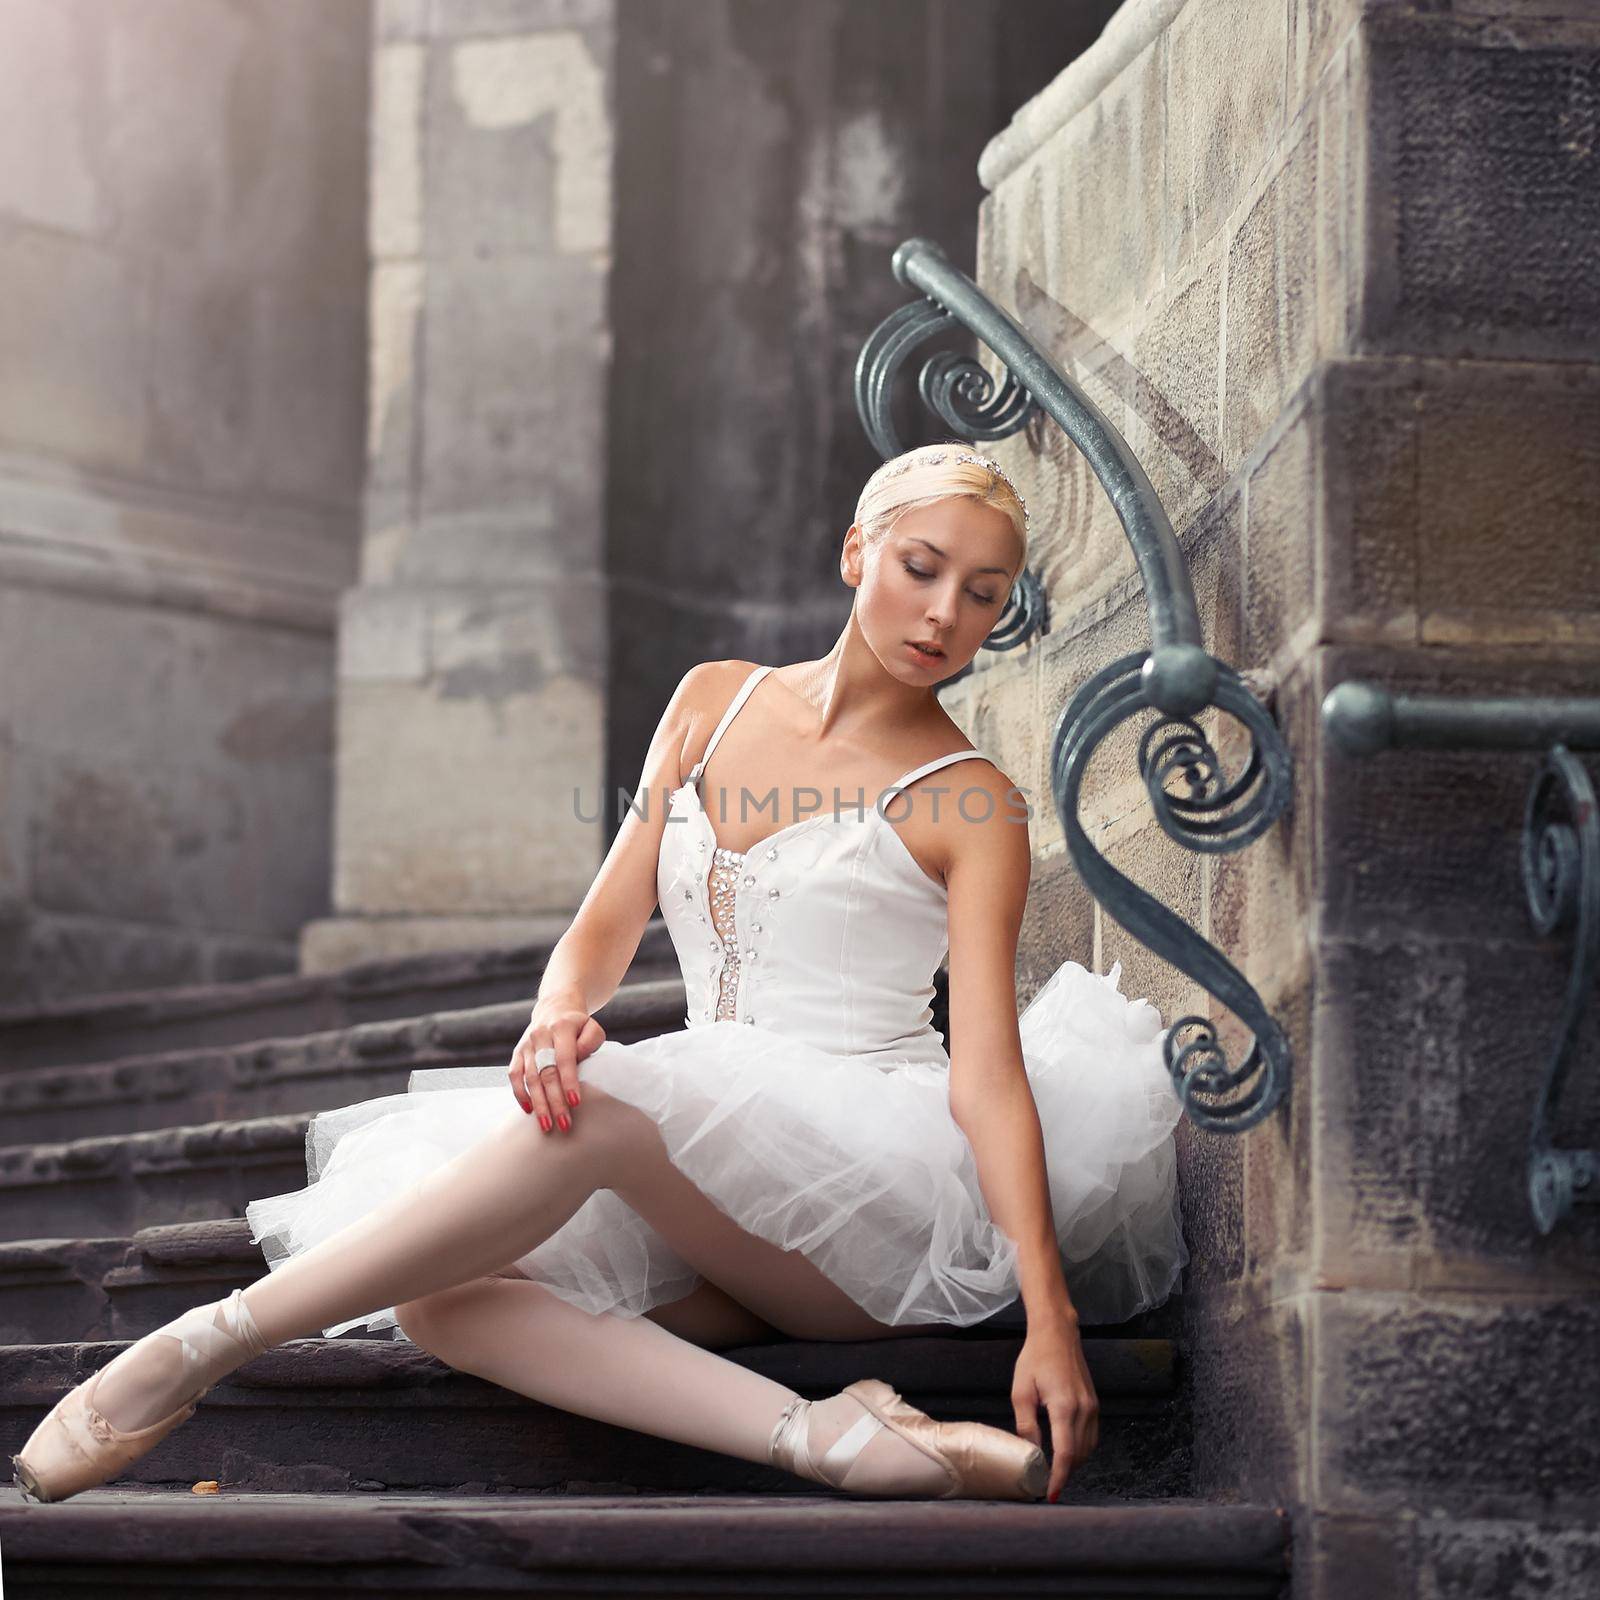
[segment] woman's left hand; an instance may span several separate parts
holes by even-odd
[[[1037,1412],[1044,1405],[1050,1420],[1052,1448],[1047,1499],[1056,1500],[1074,1468],[1089,1456],[1098,1444],[1098,1400],[1087,1366],[1076,1320],[1062,1319],[1029,1328],[1015,1368],[1011,1394],[1018,1434],[1043,1448]]]

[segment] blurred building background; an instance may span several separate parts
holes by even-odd
[[[849,609],[834,559],[872,456],[851,404],[850,375],[862,339],[899,297],[887,259],[902,237],[926,232],[970,266],[975,248],[979,152],[1015,109],[1096,36],[1112,5],[1028,0],[280,0],[0,0],[0,1005],[265,974],[559,932],[601,859],[659,713],[683,669],[713,655],[790,660],[826,646]]]

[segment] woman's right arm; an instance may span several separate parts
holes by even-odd
[[[530,1021],[507,1068],[513,1092],[525,1111],[554,1126],[579,1103],[578,1063],[606,1038],[593,1016],[615,993],[635,957],[646,926],[657,905],[656,875],[671,791],[680,786],[684,752],[706,737],[704,706],[720,704],[716,697],[730,664],[712,661],[692,668],[679,683],[663,713],[648,750],[641,779],[607,855],[571,923],[550,952]],[[555,1050],[556,1062],[541,1078],[534,1062],[535,1051],[547,1046]]]

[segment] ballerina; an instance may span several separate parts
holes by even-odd
[[[783,1469],[855,1495],[1053,1500],[1098,1440],[1098,1407],[1078,1327],[1122,1320],[1166,1298],[1188,1258],[1179,1223],[1172,1132],[1181,1110],[1163,1063],[1159,1014],[1069,959],[1017,1017],[1013,968],[1032,858],[1021,791],[948,718],[933,692],[983,646],[1027,557],[1027,508],[997,465],[959,445],[933,445],[887,461],[864,486],[839,558],[852,612],[827,656],[779,668],[731,660],[697,665],[679,682],[648,750],[640,790],[570,927],[554,947],[510,1065],[414,1072],[406,1091],[315,1115],[307,1131],[308,1185],[245,1208],[269,1273],[139,1339],[56,1403],[12,1462],[25,1495],[55,1502],[114,1477],[182,1423],[219,1379],[278,1343],[359,1326],[410,1339],[451,1365],[568,1411]],[[987,1318],[1021,1296],[1027,1324],[1010,1391],[1016,1430],[930,1418],[872,1377],[816,1402],[715,1352],[761,1339],[858,1340],[942,1333]],[[627,1043],[609,1040],[594,1015],[620,986],[658,902],[678,956],[688,1005],[684,1028]],[[949,954],[951,1047],[931,1025],[933,977]],[[956,797],[926,778],[960,765]],[[1052,1459],[1041,1449],[1040,1410],[1050,1420]]]

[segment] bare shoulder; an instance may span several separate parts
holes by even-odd
[[[950,777],[959,775],[954,804],[949,810],[941,838],[947,857],[945,871],[948,882],[954,875],[1020,878],[1025,885],[1031,870],[1030,808],[1025,794],[1009,775],[986,756],[951,764]]]
[[[686,774],[710,740],[711,732],[737,692],[758,664],[736,658],[701,662],[684,673],[667,711],[680,735],[681,772]]]

